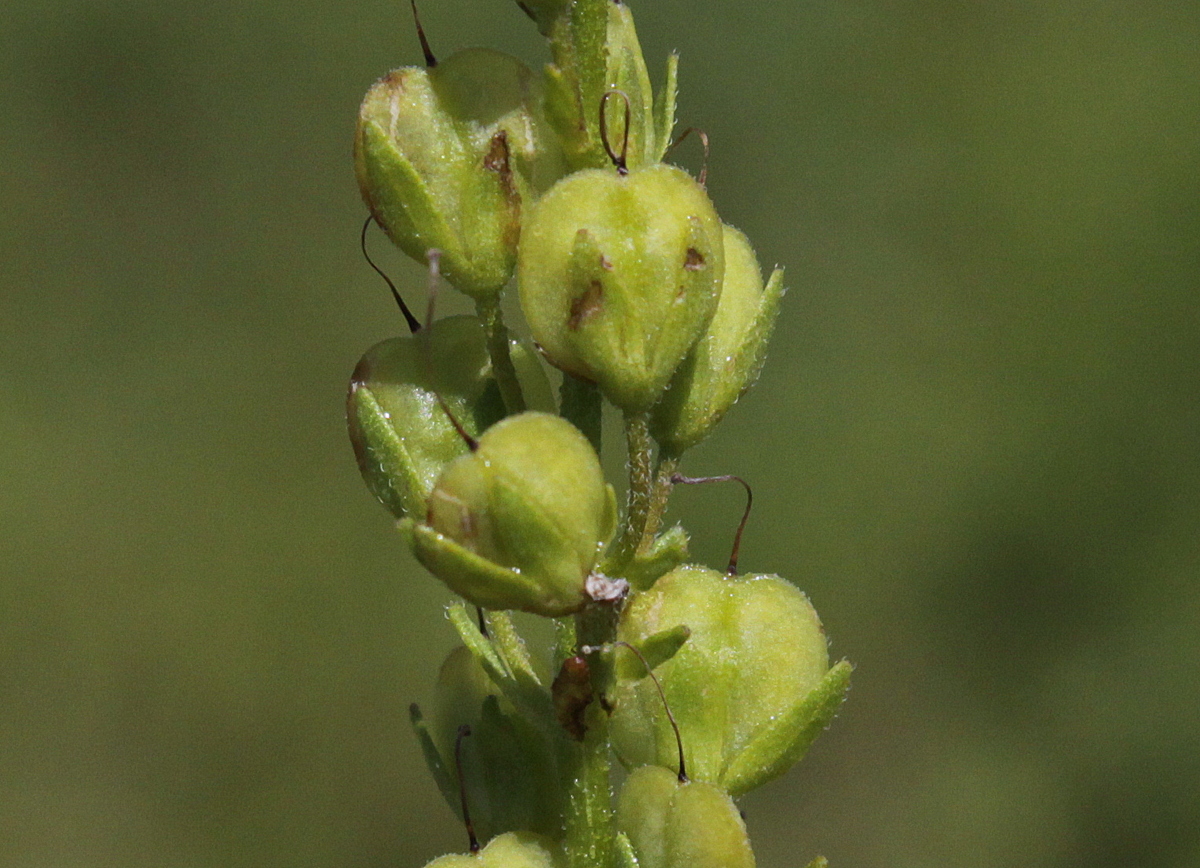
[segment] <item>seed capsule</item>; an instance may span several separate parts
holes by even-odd
[[[459,646],[447,656],[438,674],[434,704],[428,730],[420,719],[415,723],[426,750],[432,749],[436,757],[430,757],[432,770],[450,807],[460,813],[463,799],[458,786],[461,779],[474,828],[484,841],[500,833],[524,829],[548,835],[558,833],[562,821],[563,805],[551,747],[544,736],[510,705],[467,647]],[[471,736],[461,740],[461,750],[456,751],[459,729],[464,724],[470,727]],[[457,775],[456,765],[461,765],[461,778]]]
[[[373,85],[361,106],[355,144],[355,164],[360,190],[373,216],[402,250],[423,264],[430,248],[442,251],[441,272],[450,284],[478,300],[495,297],[510,279],[515,262],[523,206],[562,172],[562,154],[540,114],[540,90],[536,76],[517,59],[487,49],[470,49],[455,54],[431,68],[406,67],[392,71]]]
[[[534,338],[553,365],[598,384],[606,396],[622,410],[635,413],[647,410],[658,400],[680,363],[702,333],[716,310],[725,265],[721,225],[705,192],[688,174],[673,166],[658,164],[624,174],[600,169],[580,171],[558,182],[529,212],[520,248],[518,282],[521,303]]]
[[[728,795],[717,786],[699,781],[680,782],[675,773],[663,767],[648,765],[636,769],[624,784],[618,802],[617,825],[629,838],[638,859],[639,868],[754,868],[755,861],[744,823],[736,806]]]
[[[488,429],[479,439],[477,449],[447,464],[429,498],[424,521],[407,520],[400,525],[410,536],[414,552],[423,565],[469,602],[488,609],[519,609],[546,616],[559,616],[579,610],[588,599],[585,583],[616,526],[616,495],[604,479],[598,458],[587,439],[564,418],[540,412],[525,412],[505,419]]]
[[[804,594],[778,576],[732,577],[698,566],[683,566],[662,577],[652,588],[634,597],[622,614],[618,637],[635,645],[662,631],[683,624],[692,632],[677,653],[656,669],[668,703],[681,732],[689,775],[739,795],[783,773],[800,757],[833,716],[844,694],[851,668],[845,662],[829,669],[825,635],[815,612]],[[658,693],[648,678],[631,676],[618,679],[611,722],[614,745],[623,762],[630,766],[649,764],[676,766],[677,746]]]
[[[564,861],[558,846],[548,839],[529,832],[508,832],[493,839],[476,854],[453,854],[440,857],[428,863],[426,868],[562,868]]]

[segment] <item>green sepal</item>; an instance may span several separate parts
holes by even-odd
[[[721,775],[722,784],[733,794],[748,792],[779,776],[801,759],[818,736],[829,726],[845,698],[852,670],[851,664],[843,660],[832,667],[817,685],[793,707],[759,731],[743,750],[732,757]]]
[[[667,95],[655,98],[629,6],[607,0],[578,0],[564,9],[561,3],[534,4],[531,10],[543,33],[549,37],[553,61],[544,72],[546,116],[559,135],[569,169],[598,168],[611,164],[600,131],[601,105],[606,115],[608,144],[615,154],[621,152],[626,133],[624,100],[618,97],[604,98],[607,92],[618,90],[628,99],[629,117],[628,144],[624,154],[629,168],[657,163],[666,147],[661,131],[668,118],[673,118],[675,96],[672,67],[668,65]]]
[[[628,835],[623,832],[618,832],[616,836],[616,844],[615,849],[618,862],[618,868],[640,868],[638,860]]]
[[[505,692],[520,698],[520,688],[507,663],[501,656],[489,638],[482,633],[463,601],[457,601],[446,607],[446,615],[465,646],[479,662],[493,682]]]
[[[647,69],[629,7],[623,3],[608,3],[608,51],[606,84],[609,90],[620,90],[628,98],[630,123],[626,153],[626,166],[631,169],[658,162],[661,154],[658,150],[659,140],[654,111],[654,97]],[[622,98],[612,97],[605,102],[608,123],[607,127],[610,148],[619,152],[624,136],[624,107]]]
[[[447,607],[447,616],[463,643],[507,700],[527,718],[547,730],[553,725],[554,714],[549,694],[530,667],[526,671],[526,660],[513,658],[511,643],[498,641],[482,634],[473,616],[462,602],[456,602]],[[499,613],[493,612],[486,616],[491,624]]]
[[[518,682],[532,690],[542,688],[542,682],[535,670],[524,639],[518,633],[510,615],[503,611],[491,611],[485,613],[488,635],[503,660]]]
[[[454,592],[483,608],[522,608],[545,605],[544,596],[538,582],[512,569],[497,564],[468,550],[450,538],[425,525],[416,523],[406,517],[397,525],[409,541],[414,554],[424,567],[440,579]],[[578,599],[565,605],[567,610],[581,606],[584,602],[581,589]]]
[[[564,868],[565,862],[559,846],[548,838],[531,832],[519,831],[502,834],[493,839],[476,854],[448,854],[427,863],[426,868]]]
[[[445,465],[467,451],[467,446],[437,402],[439,395],[467,432],[473,436],[503,416],[503,407],[491,371],[479,320],[469,315],[444,318],[416,335],[389,339],[375,345],[361,358],[352,375],[347,397],[347,423],[362,477],[371,491],[396,517],[423,514],[428,495]]]
[[[641,868],[754,868],[755,860],[741,815],[730,797],[717,786],[700,781],[680,782],[675,772],[660,766],[642,766],[633,771],[624,784],[618,800],[617,825],[629,838]]]
[[[674,656],[691,635],[691,629],[686,625],[680,624],[652,635],[634,645],[641,656],[633,654],[618,646],[618,652],[623,649],[627,653],[618,653],[616,674],[619,679],[636,680],[645,676],[648,669],[653,670]]]
[[[599,137],[599,110],[607,82],[608,32],[611,0],[573,0],[564,14],[558,14],[546,30],[553,60],[544,69],[545,113],[549,123],[558,135],[567,167],[571,171],[608,165],[608,159]]]
[[[648,548],[635,553],[632,559],[622,570],[622,574],[636,590],[647,590],[661,577],[685,562],[688,556],[688,535],[681,525],[677,525],[656,536]]]
[[[785,289],[782,269],[775,269],[765,287],[755,254],[744,234],[726,224],[723,228],[725,268],[720,298],[715,314],[702,335],[674,375],[669,389],[651,415],[652,433],[667,453],[676,456],[705,438],[729,409],[755,382],[765,359],[766,349]]]
[[[678,67],[679,57],[677,53],[673,52],[668,55],[663,86],[655,96],[654,109],[654,123],[657,135],[657,142],[652,162],[662,159],[671,143],[676,120]]]
[[[544,36],[549,35],[553,26],[558,19],[568,11],[571,5],[571,0],[517,0],[517,4],[538,26],[539,30]]]
[[[410,706],[410,722],[428,769],[444,799],[453,808],[458,792],[457,780],[444,762],[435,744],[417,702]]]
[[[828,868],[828,860],[822,856],[818,856],[807,865],[806,868]]]
[[[351,428],[351,437],[361,474],[368,488],[380,503],[397,518],[422,511],[433,482],[426,486],[420,472],[410,457],[403,438],[395,430],[390,422],[390,417],[369,389],[356,389],[352,387],[347,398],[347,415]],[[446,458],[450,459],[462,453],[456,450]]]
[[[573,171],[584,168],[597,168],[607,165],[608,159],[603,150],[592,147],[592,139],[582,117],[582,105],[575,81],[560,66],[549,64],[544,68],[543,85],[545,96],[545,111],[549,124],[558,131],[566,162]]]

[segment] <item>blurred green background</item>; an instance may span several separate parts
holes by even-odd
[[[633,7],[656,75],[669,49],[682,52],[681,126],[700,125],[711,137],[710,190],[725,219],[749,233],[765,265],[787,264],[790,291],[761,383],[684,467],[692,473],[740,473],[755,484],[756,508],[743,549],[743,569],[781,572],[807,590],[825,619],[835,653],[859,665],[845,712],[800,768],[743,801],[762,868],[790,868],[823,851],[836,868],[1198,866],[1200,855],[1200,5],[1193,2],[969,2],[640,0]],[[0,15],[0,866],[94,866],[414,866],[465,841],[425,773],[406,723],[407,703],[428,698],[436,664],[454,641],[440,610],[448,594],[418,571],[359,479],[344,432],[343,388],[360,352],[403,325],[356,248],[362,208],[350,169],[350,139],[357,103],[375,76],[421,56],[401,0],[168,4],[147,0],[17,1]],[[499,0],[425,0],[423,20],[437,52],[483,43],[542,62],[537,34],[513,4]],[[673,510],[693,528],[697,556],[721,564],[742,502],[738,494],[709,487],[678,492]],[[373,245],[404,289],[419,297],[422,273],[374,236]],[[699,167],[694,141],[679,158]]]

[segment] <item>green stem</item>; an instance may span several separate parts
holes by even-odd
[[[492,371],[500,390],[507,413],[511,415],[525,410],[525,403],[515,368],[511,358],[508,332],[502,317],[497,297],[483,301],[477,301],[476,309],[485,329],[487,347],[492,366]]]
[[[594,652],[587,655],[594,697],[586,712],[586,732],[582,743],[572,743],[566,767],[568,795],[565,847],[569,868],[607,868],[613,864],[615,834],[612,791],[610,779],[610,761],[608,715],[601,697],[612,678],[606,654]],[[591,603],[575,617],[576,653],[585,647],[596,648],[609,647],[616,638],[618,608],[610,603]]]
[[[564,373],[560,394],[561,415],[571,422],[587,437],[598,455],[601,451],[602,408],[601,393],[595,383]]]
[[[616,575],[630,562],[640,546],[650,513],[654,482],[653,459],[653,441],[650,434],[648,414],[643,413],[625,415],[625,426],[628,450],[629,486],[625,521],[618,540],[605,565],[606,570]]]
[[[572,761],[567,764],[568,805],[565,820],[564,849],[566,853],[568,868],[608,868],[612,863],[615,834],[612,790],[610,780],[608,716],[595,700],[587,710],[587,729],[583,742],[571,744]]]
[[[678,457],[660,455],[655,475],[655,481],[651,495],[646,524],[639,544],[638,551],[644,550],[650,545],[662,522],[669,496],[673,488],[671,477],[678,468]]]

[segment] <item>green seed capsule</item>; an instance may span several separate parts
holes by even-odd
[[[524,204],[560,174],[562,158],[554,137],[541,119],[538,78],[517,59],[484,48],[458,52],[432,68],[406,67],[391,72],[371,88],[361,106],[355,144],[355,166],[361,193],[375,219],[407,254],[423,263],[430,248],[442,251],[441,270],[449,283],[478,300],[495,297],[509,280],[514,266]]]
[[[467,647],[460,646],[452,651],[440,668],[428,734],[429,744],[423,747],[436,753],[430,765],[448,803],[456,813],[461,813],[462,801],[456,767],[459,726],[470,726],[470,735],[463,737],[458,751],[471,819],[479,836],[485,840],[502,833],[524,829],[551,836],[561,829],[563,806],[552,750],[545,737],[510,705]],[[424,741],[423,727],[417,731]]]
[[[842,699],[849,675],[849,663],[829,668],[825,636],[814,609],[800,590],[776,576],[731,577],[705,568],[684,565],[663,577],[650,589],[634,597],[622,614],[618,637],[638,646],[653,635],[682,624],[692,632],[679,651],[656,670],[682,737],[688,774],[739,795],[785,772],[829,722]],[[626,765],[677,765],[677,745],[661,700],[650,679],[620,677],[613,697],[615,708],[611,719],[614,747]]]
[[[427,498],[445,465],[469,450],[438,402],[438,395],[472,437],[503,417],[504,408],[486,350],[483,326],[474,316],[456,316],[440,320],[415,335],[390,339],[379,343],[364,355],[352,375],[347,401],[347,417],[350,436],[363,478],[371,492],[398,518],[424,515]],[[527,346],[513,342],[511,354],[530,407],[552,411],[554,404],[550,384],[537,357]]]
[[[727,225],[724,229],[725,271],[718,308],[709,326],[676,373],[664,398],[653,410],[652,432],[660,444],[671,453],[678,455],[705,438],[729,409],[750,387],[758,376],[783,293],[782,270],[776,268],[765,288],[754,251],[743,233]]]
[[[743,820],[731,798],[717,786],[699,781],[681,783],[674,772],[660,766],[642,766],[634,771],[624,784],[618,802],[617,827],[628,836],[638,859],[638,868],[754,868],[755,861]]]
[[[553,364],[577,376],[594,381],[614,404],[631,414],[648,410],[660,397],[677,368],[703,332],[716,310],[724,268],[722,228],[706,193],[688,174],[673,166],[658,164],[624,174],[601,169],[580,171],[558,182],[529,212],[520,247],[518,285],[522,306],[535,340]]]
[[[453,854],[440,857],[428,863],[426,868],[561,868],[565,864],[558,846],[548,839],[529,832],[508,832],[493,839],[477,854]]]
[[[482,434],[476,450],[448,464],[430,495],[424,522],[407,520],[400,525],[411,537],[414,552],[423,565],[469,602],[488,609],[519,609],[546,616],[558,616],[575,612],[588,600],[585,583],[616,526],[616,495],[604,479],[598,458],[585,436],[563,418],[541,412],[525,412],[502,420]]]

